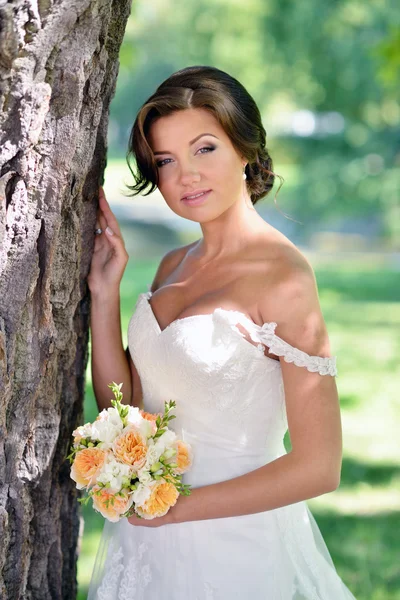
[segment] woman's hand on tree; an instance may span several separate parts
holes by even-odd
[[[96,228],[102,228],[102,234],[95,234],[94,249],[92,258],[90,271],[88,277],[88,283],[91,293],[103,293],[119,287],[129,256],[128,256],[117,220],[110,208],[105,196],[103,188],[99,187],[99,208],[97,214]]]

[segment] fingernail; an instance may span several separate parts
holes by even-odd
[[[105,231],[110,235],[114,235],[114,233],[110,227],[107,227]]]

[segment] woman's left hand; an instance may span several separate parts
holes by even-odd
[[[163,517],[157,517],[153,519],[148,519],[140,518],[135,515],[128,518],[129,523],[134,526],[155,527],[159,527],[164,525],[175,524],[190,520],[193,513],[188,512],[188,505],[192,508],[194,500],[193,496],[196,490],[192,490],[192,493],[188,496],[180,496],[174,506],[173,505]]]
[[[159,527],[163,525],[171,524],[174,522],[171,517],[170,513],[172,509],[170,509],[167,514],[161,517],[156,517],[152,519],[139,518],[135,515],[127,518],[130,524],[135,526],[150,527]]]

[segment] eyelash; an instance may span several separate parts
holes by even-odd
[[[158,168],[160,168],[166,164],[170,164],[169,163],[165,163],[166,160],[172,160],[170,159],[162,159],[156,163]],[[202,150],[207,150],[211,152],[216,148],[213,146],[205,146],[207,147],[202,147],[199,149],[199,153]],[[204,153],[207,154],[208,152]],[[200,153],[203,154],[203,152]]]

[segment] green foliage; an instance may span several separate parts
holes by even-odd
[[[295,232],[298,242],[305,242],[316,228],[328,228],[340,231],[353,231],[382,238],[390,249],[400,247],[400,217],[398,203],[400,172],[398,141],[400,125],[400,107],[398,95],[398,79],[400,60],[399,30],[399,12],[395,1],[372,0],[363,4],[352,0],[306,0],[299,5],[289,0],[250,0],[245,3],[234,0],[165,0],[148,3],[141,0],[134,3],[120,57],[121,65],[116,94],[111,107],[111,121],[118,124],[118,134],[110,141],[112,153],[125,156],[128,134],[139,107],[164,79],[177,69],[193,64],[209,64],[225,70],[242,81],[259,105],[268,135],[270,151],[275,163],[296,167],[300,176],[292,186],[283,168],[282,174],[287,181],[279,195],[279,204],[288,215],[302,223]],[[316,119],[318,127],[309,135],[299,135],[292,130],[293,113],[303,110],[309,111],[309,116]]]
[[[123,398],[123,394],[121,390],[123,383],[118,384],[114,382],[110,383],[112,384],[108,384],[108,386],[112,391],[114,395],[114,398],[110,400],[111,404],[117,411],[121,420],[123,427],[127,427],[127,419],[129,411],[129,405],[123,405],[122,402]]]
[[[379,62],[378,73],[384,85],[398,93],[400,70],[400,25],[391,23],[388,36],[377,45],[375,55]]]

